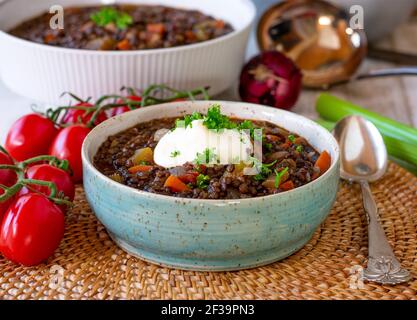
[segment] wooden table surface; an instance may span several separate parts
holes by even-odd
[[[373,80],[368,80],[346,85],[330,90],[331,93],[382,114],[407,124],[417,127],[417,77],[400,77],[398,78],[388,78]],[[8,128],[15,119],[24,114],[30,112],[30,107],[33,102],[24,98],[18,96],[9,91],[0,81],[0,142],[3,142]],[[378,45],[385,48],[394,49],[417,54],[417,17],[408,23],[399,27],[389,38],[385,39]],[[315,101],[320,91],[304,90],[296,107],[292,110],[314,119],[318,116],[314,112]],[[388,67],[393,67],[393,65],[385,62],[366,60],[361,67],[362,71],[373,69]],[[237,91],[236,87],[215,98],[227,100],[238,100]],[[252,38],[249,45],[248,52],[249,56],[255,54],[257,50],[254,39]]]

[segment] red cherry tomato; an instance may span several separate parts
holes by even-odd
[[[50,120],[37,114],[30,114],[20,118],[13,124],[8,133],[6,140],[5,146],[7,150],[14,159],[21,161],[37,156],[47,154],[49,146],[59,131],[55,127],[54,123]]]
[[[0,202],[0,224],[2,220],[3,214],[6,212],[13,200],[13,198],[4,202]],[[4,192],[4,190],[0,188],[0,197]]]
[[[59,245],[64,235],[64,215],[58,207],[44,196],[39,194],[28,194],[19,198],[10,205],[3,218],[0,228],[0,252],[8,259],[14,262],[28,266],[36,265],[44,261],[53,254]]]
[[[9,187],[15,184],[17,177],[16,172],[10,169],[0,169],[0,184],[2,184]],[[14,164],[12,159],[6,154],[0,151],[0,165],[12,165]]]
[[[67,113],[65,115],[62,120],[62,123],[67,124],[88,124],[91,119],[93,115],[94,111],[89,112],[84,110],[73,109],[69,109]],[[104,111],[99,113],[93,125],[97,125],[106,120],[107,120],[107,116],[105,112]],[[84,107],[93,107],[93,105],[89,103],[80,103],[75,106]]]
[[[49,154],[63,160],[65,159],[69,161],[70,166],[72,170],[72,178],[73,182],[77,183],[82,181],[82,169],[81,150],[82,144],[84,140],[90,131],[90,129],[84,126],[80,125],[73,125],[68,127],[61,130],[52,143],[50,147]]]
[[[140,102],[142,101],[142,97],[134,95],[130,95],[130,96],[125,97],[129,100]]]
[[[112,117],[123,114],[124,113],[130,111],[129,107],[125,106],[119,106],[121,107],[116,107],[109,110],[109,117]]]
[[[119,107],[113,108],[109,110],[109,117],[113,117],[119,115],[132,110],[129,107],[125,106],[121,106]],[[142,100],[142,98],[140,96],[130,95],[125,98],[136,102],[141,102]],[[122,100],[118,100],[117,103],[120,104],[124,103],[124,101]],[[139,108],[141,106],[136,106],[136,108]]]
[[[67,172],[59,168],[46,164],[43,164],[29,167],[26,172],[26,177],[30,179],[46,181],[55,183],[58,192],[63,192],[65,196],[69,198],[69,201],[73,201],[75,193],[75,188],[70,176]],[[50,191],[48,187],[41,186],[37,185],[31,185],[30,187],[37,191],[42,193],[48,196],[50,195]],[[20,191],[19,195],[30,193],[30,189],[24,188]]]

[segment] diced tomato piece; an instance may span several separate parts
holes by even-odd
[[[185,183],[190,183],[195,184],[196,182],[197,176],[200,174],[197,172],[188,172],[183,175],[179,176],[178,178]]]

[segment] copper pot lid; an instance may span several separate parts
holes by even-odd
[[[340,8],[321,0],[288,0],[273,6],[264,13],[258,25],[257,36],[259,48],[263,51],[272,50],[280,51],[293,60],[302,71],[304,76],[303,83],[306,87],[320,88],[349,79],[356,71],[367,53],[367,43],[366,36],[363,30],[355,30],[349,27],[350,17]]]

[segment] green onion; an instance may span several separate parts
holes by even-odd
[[[327,120],[332,122],[336,122],[347,116],[355,114],[362,116],[373,123],[385,137],[390,137],[403,142],[407,144],[407,148],[403,151],[407,151],[409,143],[410,144],[417,146],[417,129],[407,125],[398,122],[392,119],[385,117],[353,104],[328,94],[321,94],[317,100],[316,105],[316,110],[324,120]]]
[[[288,172],[289,168],[287,167],[284,169],[280,172],[279,172],[275,169],[274,171],[276,175],[275,178],[275,187],[277,190],[280,185],[282,176],[287,172]]]
[[[399,163],[402,167],[407,167],[408,170],[410,166],[415,168],[408,171],[417,171],[417,146],[415,146],[397,139],[387,136],[383,133],[381,133],[387,148],[388,153],[392,157],[394,161]],[[326,129],[331,130],[334,128],[335,124],[334,122],[328,121],[321,119],[315,121]],[[403,164],[407,162],[408,166]],[[398,158],[401,162],[396,161]]]

